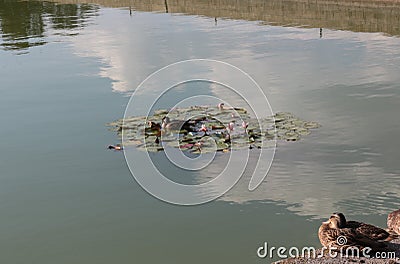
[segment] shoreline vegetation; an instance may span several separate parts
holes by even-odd
[[[203,16],[218,20],[218,18],[253,21],[258,21],[262,24],[268,25],[287,26],[292,26],[308,28],[325,28],[337,30],[347,30],[357,32],[381,32],[393,36],[400,36],[400,0],[324,0],[320,1],[300,0],[277,0],[267,1],[263,0],[243,1],[217,0],[194,0],[190,1],[176,0],[48,0],[48,1],[65,4],[92,3],[107,7],[131,9],[131,12],[137,11],[156,12]]]

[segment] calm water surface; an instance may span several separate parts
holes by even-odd
[[[56,4],[48,2],[0,0],[0,92],[0,145],[3,150],[0,154],[0,208],[2,215],[0,222],[0,259],[2,263],[266,263],[271,261],[257,259],[256,250],[265,240],[275,246],[319,246],[316,232],[321,220],[334,211],[341,211],[352,217],[385,226],[386,213],[400,207],[400,172],[398,134],[400,130],[400,38],[382,33],[361,33],[324,28],[321,38],[319,28],[271,26],[266,23],[229,19],[215,19],[210,17],[135,11],[130,17],[128,9],[110,8],[89,4]],[[118,141],[115,134],[107,130],[106,123],[122,117],[130,95],[140,82],[153,72],[171,63],[191,58],[208,58],[226,61],[246,71],[261,85],[274,111],[290,111],[304,119],[318,121],[323,127],[298,142],[280,143],[270,172],[264,183],[254,192],[247,191],[249,177],[245,177],[229,192],[216,201],[201,206],[185,207],[167,204],[150,196],[132,179],[122,153],[107,151],[104,146]],[[218,96],[218,91],[209,88],[204,93]],[[199,174],[196,180],[204,181],[208,174]]]

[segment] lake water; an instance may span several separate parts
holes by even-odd
[[[398,7],[393,7],[394,14],[383,8],[353,7],[355,16],[348,21],[332,14],[341,10],[326,4],[309,10],[306,3],[294,1],[278,2],[285,4],[265,6],[256,1],[249,7],[240,6],[245,1],[236,1],[237,6],[220,1],[197,1],[188,6],[177,1],[120,1],[117,7],[113,1],[100,1],[96,4],[75,4],[70,1],[53,2],[0,0],[0,110],[1,181],[0,188],[0,263],[269,263],[271,259],[258,259],[256,251],[265,241],[274,246],[319,246],[317,230],[322,220],[335,211],[385,227],[387,213],[400,207],[400,172],[398,135],[400,130],[400,39]],[[265,181],[253,192],[247,191],[249,177],[243,177],[233,189],[215,201],[202,205],[188,207],[168,204],[149,195],[133,180],[122,153],[105,150],[107,145],[118,142],[117,136],[106,128],[107,123],[122,117],[132,92],[150,74],[167,65],[178,61],[198,58],[216,59],[235,65],[250,74],[263,89],[274,112],[281,111],[292,112],[303,119],[317,121],[323,126],[297,142],[279,142],[271,169]],[[209,175],[198,174],[196,181],[204,181]],[[209,89],[204,93],[217,95],[215,90]],[[282,7],[294,5],[284,13]]]

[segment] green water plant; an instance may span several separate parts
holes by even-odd
[[[276,141],[297,141],[310,134],[311,130],[321,127],[319,123],[312,121],[305,121],[288,112],[278,112],[272,116],[261,118],[251,117],[247,110],[239,107],[223,108],[211,106],[193,106],[188,108],[164,109],[155,110],[152,116],[131,116],[106,124],[122,139],[122,146],[134,145],[140,150],[151,152],[162,151],[166,148],[179,148],[183,151],[187,151],[195,153],[203,153],[219,151],[224,152],[248,148],[253,149],[269,148],[274,147]]]

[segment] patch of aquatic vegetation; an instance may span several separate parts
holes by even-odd
[[[118,136],[123,138],[122,146],[135,145],[138,149],[153,152],[162,151],[165,147],[177,148],[194,153],[203,153],[219,151],[225,152],[248,148],[270,148],[275,146],[276,141],[297,141],[310,134],[312,130],[321,126],[316,122],[303,120],[288,112],[279,112],[272,116],[264,118],[251,118],[246,109],[242,108],[235,108],[204,106],[193,106],[188,108],[166,109],[156,110],[152,116],[135,116],[127,117],[108,124],[111,129],[117,132]]]

